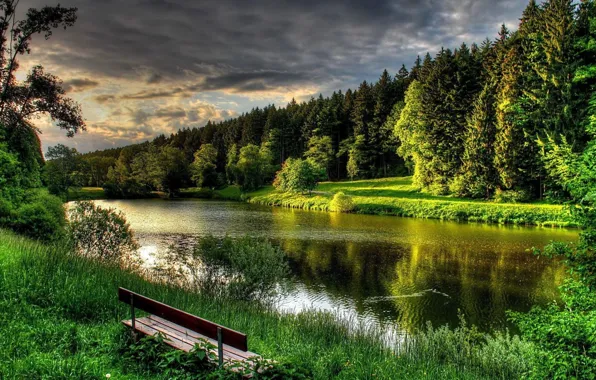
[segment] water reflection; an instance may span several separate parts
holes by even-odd
[[[136,200],[99,202],[123,211],[140,239],[144,253],[150,256],[171,246],[180,251],[190,250],[199,237],[207,234],[237,236],[248,234],[265,236],[273,240],[287,252],[296,281],[296,291],[280,300],[280,308],[298,310],[312,307],[336,311],[384,323],[397,324],[401,329],[412,330],[429,320],[436,324],[457,324],[459,309],[470,322],[479,325],[482,329],[511,327],[506,322],[506,310],[527,311],[534,303],[543,305],[557,298],[556,288],[565,274],[559,262],[536,258],[526,251],[533,246],[542,247],[551,240],[575,241],[578,233],[568,230],[493,226],[390,217],[337,214],[255,206],[242,203],[194,200]]]

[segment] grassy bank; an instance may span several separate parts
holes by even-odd
[[[90,200],[105,199],[106,195],[103,188],[99,187],[83,187],[81,188],[70,188],[68,192],[67,197],[68,201],[79,201]]]
[[[180,194],[181,198],[210,198],[240,201],[272,206],[310,210],[330,211],[330,203],[334,193],[341,192],[352,197],[355,207],[354,212],[373,215],[389,215],[406,217],[501,224],[530,225],[558,227],[572,227],[576,225],[570,214],[563,206],[540,203],[500,203],[447,196],[436,196],[419,192],[412,185],[411,177],[370,180],[320,183],[312,195],[277,192],[272,186],[266,186],[256,191],[243,193],[238,186],[231,186],[218,190],[195,188],[182,189]],[[83,188],[69,191],[69,200],[81,200],[106,199],[101,188]]]
[[[346,379],[443,378],[516,378],[533,366],[534,350],[532,346],[516,339],[488,337],[467,329],[458,330],[438,329],[420,335],[419,343],[398,355],[383,346],[378,332],[359,329],[352,324],[338,322],[332,315],[310,312],[296,314],[281,314],[258,305],[234,301],[221,302],[171,286],[155,284],[120,269],[70,255],[59,246],[52,247],[27,240],[0,230],[0,348],[0,378],[104,378],[108,372],[115,378],[166,378],[154,373],[147,373],[123,359],[122,352],[127,334],[119,321],[128,317],[129,309],[115,299],[117,287],[123,286],[216,322],[247,333],[250,349],[270,358],[303,366],[311,371],[316,379],[342,378]]]
[[[354,212],[375,215],[390,215],[406,217],[489,223],[567,227],[576,225],[569,214],[562,206],[537,203],[520,203],[516,204],[491,202],[445,196],[435,196],[418,192],[411,184],[411,177],[332,183],[331,182],[321,183],[312,195],[293,194],[278,192],[272,187],[267,187],[256,192],[248,193],[246,197],[251,203],[311,210],[329,211],[331,199],[335,193],[342,192],[352,197],[355,207]]]

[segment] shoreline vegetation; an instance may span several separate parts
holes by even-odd
[[[129,309],[117,301],[116,292],[119,285],[129,288],[178,308],[246,333],[250,338],[250,349],[268,358],[307,371],[315,379],[341,378],[348,379],[381,378],[453,378],[468,379],[491,378],[518,378],[532,369],[537,352],[534,345],[504,333],[484,334],[464,325],[454,329],[446,327],[428,328],[417,333],[416,338],[399,349],[385,346],[379,330],[364,327],[355,321],[342,321],[332,314],[310,311],[293,314],[277,312],[256,302],[218,299],[162,282],[152,282],[142,276],[105,262],[101,262],[74,254],[62,243],[51,245],[39,243],[0,229],[0,346],[0,374],[9,378],[104,378],[108,373],[116,378],[129,379],[139,378],[156,379],[167,378],[167,372],[152,370],[148,363],[131,361],[127,354],[129,333],[119,322],[128,317]],[[205,378],[205,374],[195,374],[183,378]],[[238,378],[228,373],[226,378]]]
[[[538,226],[545,227],[578,227],[570,213],[564,206],[545,203],[500,203],[493,201],[485,201],[447,196],[435,196],[417,191],[413,186],[411,177],[396,177],[383,179],[320,183],[312,194],[289,193],[275,190],[272,186],[266,186],[256,191],[242,192],[239,186],[230,186],[217,190],[201,188],[190,188],[182,189],[179,198],[209,198],[230,200],[270,206],[331,212],[331,203],[334,194],[341,192],[351,198],[354,204],[352,212],[361,214],[394,216],[444,220],[449,221]],[[68,201],[99,199],[108,199],[101,188],[82,188],[69,191]],[[149,197],[159,197],[160,193],[154,192]]]

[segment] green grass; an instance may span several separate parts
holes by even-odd
[[[83,187],[81,188],[70,188],[68,192],[67,197],[68,201],[76,201],[91,200],[106,199],[106,195],[102,187]]]
[[[283,193],[277,191],[271,186],[246,194],[246,198],[252,203],[311,210],[329,211],[332,195],[340,191],[353,197],[356,213],[376,215],[390,215],[406,217],[503,224],[568,227],[576,226],[570,214],[563,206],[537,203],[525,203],[521,204],[499,203],[446,196],[435,196],[419,192],[412,186],[411,177],[333,183],[329,182],[321,183],[312,195]]]
[[[296,314],[282,314],[257,304],[212,299],[173,286],[153,283],[137,275],[81,257],[71,255],[59,246],[42,245],[0,230],[0,356],[0,378],[13,379],[62,378],[101,379],[109,372],[114,379],[165,378],[158,374],[141,372],[138,367],[124,361],[121,350],[126,340],[126,331],[119,322],[128,317],[129,308],[117,301],[117,287],[122,286],[213,321],[248,334],[250,349],[272,359],[303,365],[311,371],[316,379],[358,379],[435,378],[440,379],[517,378],[532,365],[534,350],[530,344],[502,336],[491,338],[466,330],[433,329],[421,335],[420,343],[398,355],[383,346],[378,331],[358,327],[357,323],[342,323],[330,314],[311,312]]]

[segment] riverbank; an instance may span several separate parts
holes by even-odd
[[[328,313],[304,312],[295,315],[276,312],[260,305],[234,301],[221,302],[169,285],[153,283],[136,274],[69,254],[64,247],[43,245],[0,230],[0,346],[0,373],[7,378],[104,378],[109,373],[115,378],[167,378],[163,374],[144,372],[141,366],[126,362],[122,353],[126,348],[126,331],[119,321],[128,317],[129,309],[117,300],[116,293],[118,286],[126,287],[186,311],[248,334],[250,349],[272,359],[305,368],[317,379],[341,378],[348,379],[439,378],[443,379],[518,378],[532,368],[536,355],[534,347],[516,338],[509,338],[503,335],[489,336],[467,328],[452,330],[445,328],[430,330],[418,335],[418,344],[412,344],[397,354],[392,349],[384,348],[380,332],[360,327],[355,323],[341,322]]]
[[[436,196],[418,192],[412,185],[410,177],[342,182],[321,182],[312,195],[277,192],[271,185],[253,192],[242,193],[238,187],[232,186],[211,192],[211,197],[234,200],[241,200],[256,204],[309,210],[330,211],[330,205],[333,195],[338,192],[351,196],[355,207],[353,212],[372,215],[386,215],[455,221],[464,221],[495,224],[529,225],[551,227],[575,227],[576,225],[569,212],[563,206],[540,203],[500,203],[447,196]],[[190,196],[207,197],[206,192],[197,192],[198,189],[187,189],[182,193]]]
[[[256,191],[243,193],[238,186],[231,186],[218,190],[195,188],[181,189],[180,198],[210,198],[240,201],[270,206],[322,211],[330,211],[330,205],[333,195],[339,191],[351,197],[355,206],[353,212],[371,215],[385,215],[454,221],[465,221],[481,223],[541,226],[548,227],[573,227],[577,225],[568,211],[563,206],[543,203],[501,203],[446,196],[435,196],[417,191],[412,185],[411,177],[370,180],[320,183],[312,195],[277,192],[272,186],[266,186]],[[106,199],[105,194],[101,188],[83,188],[69,191],[69,200]],[[155,193],[155,198],[160,195]]]

